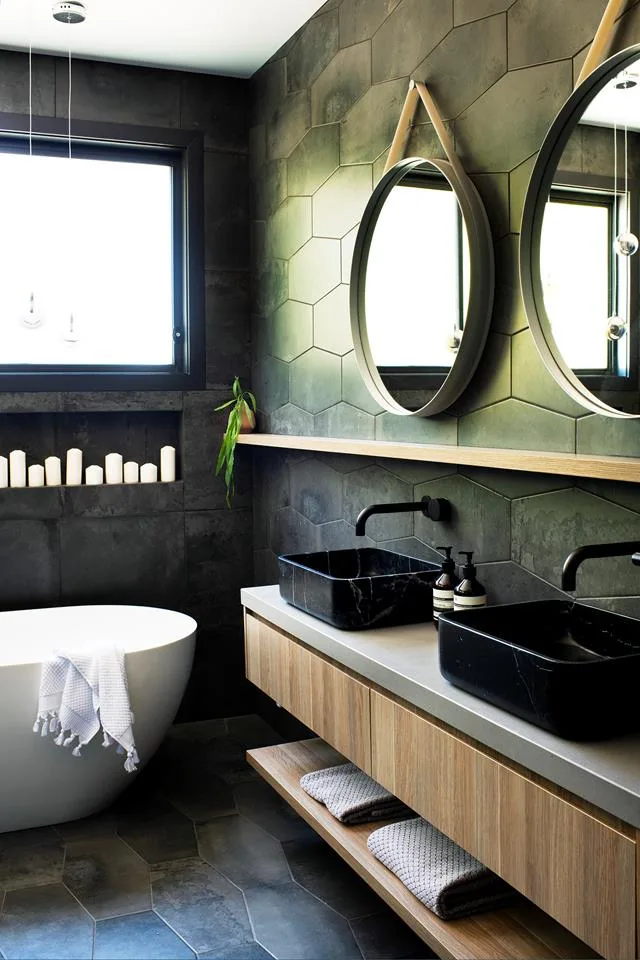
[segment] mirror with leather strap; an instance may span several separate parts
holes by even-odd
[[[524,205],[520,249],[520,270],[523,296],[531,331],[544,363],[561,387],[574,399],[593,412],[620,418],[640,417],[640,99],[640,44],[617,53],[594,70],[575,90],[554,121],[544,141],[533,170]]]
[[[448,160],[416,158],[394,159],[404,151],[392,145],[387,169],[368,202],[357,234],[350,278],[351,325],[358,368],[371,394],[384,409],[403,416],[429,416],[443,412],[461,395],[476,369],[487,336],[493,303],[494,269],[491,232],[482,201],[454,151],[424,84],[411,83],[404,110],[413,110],[420,95],[438,131]],[[403,131],[406,143],[410,118]]]

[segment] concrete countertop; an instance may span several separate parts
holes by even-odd
[[[640,829],[640,733],[595,743],[581,743],[562,739],[453,686],[442,677],[439,670],[437,635],[432,623],[361,631],[342,631],[298,610],[281,599],[278,586],[244,588],[241,592],[241,603],[249,610],[358,674],[503,755],[632,825]]]

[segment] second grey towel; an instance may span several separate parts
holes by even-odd
[[[303,776],[300,781],[301,787],[313,798],[325,804],[328,810],[341,822],[349,825],[410,815],[411,811],[392,794],[358,768],[354,763],[348,763],[312,772]]]
[[[449,920],[505,905],[516,895],[513,888],[421,817],[401,822],[381,827],[373,832],[368,839],[368,846],[373,855],[392,871],[420,901],[442,919]]]

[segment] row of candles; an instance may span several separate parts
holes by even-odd
[[[124,462],[121,453],[106,454],[104,466],[94,464],[86,467],[84,474],[86,485],[147,483],[176,481],[176,455],[174,447],[169,445],[161,447],[159,477],[157,463],[139,464],[133,461]],[[8,457],[0,456],[0,488],[15,488],[53,486],[62,486],[62,460],[56,456],[47,457],[43,464],[26,465],[26,453],[21,450],[13,450]],[[65,484],[71,486],[83,485],[83,454],[80,449],[72,448],[66,452],[65,473]]]

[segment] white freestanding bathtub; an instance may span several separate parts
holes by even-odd
[[[191,670],[197,621],[181,613],[152,607],[97,605],[0,612],[0,832],[53,824],[87,816],[109,805],[136,775],[124,772],[123,755],[118,755],[114,745],[104,750],[100,733],[82,749],[82,757],[74,758],[70,750],[55,745],[51,736],[42,737],[32,732],[36,715],[42,662],[58,651],[114,645],[124,650],[131,706],[135,719],[133,731],[142,768],[155,752],[177,712]]]

